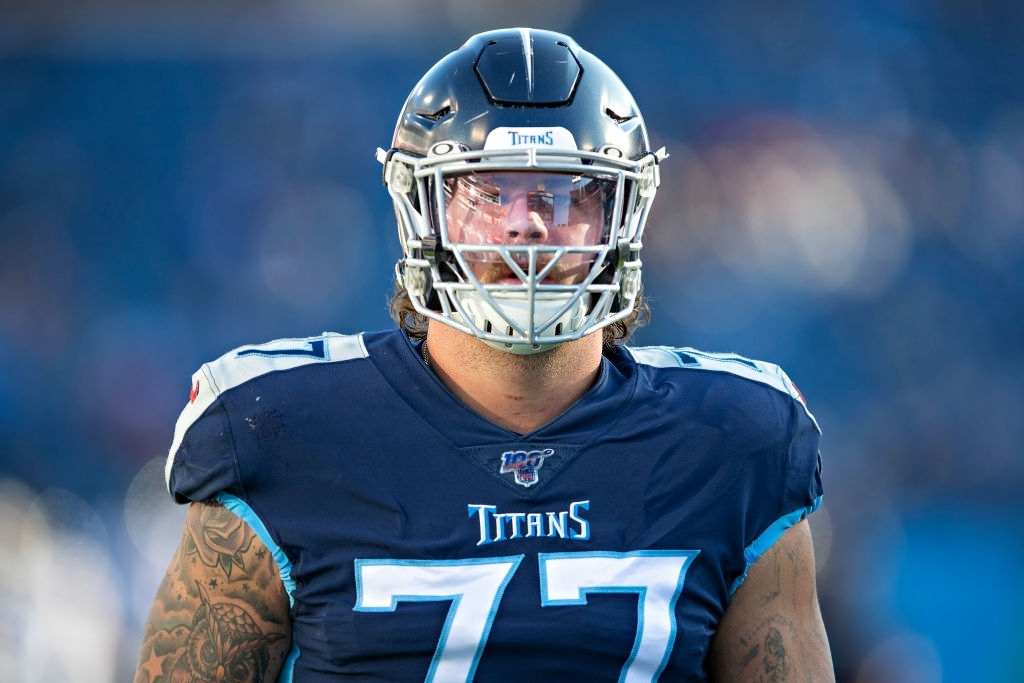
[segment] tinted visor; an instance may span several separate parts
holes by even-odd
[[[477,173],[447,178],[444,183],[449,242],[474,245],[503,244],[545,244],[553,246],[591,246],[603,243],[608,233],[615,194],[616,181],[611,178],[540,172],[505,172],[501,173]]]

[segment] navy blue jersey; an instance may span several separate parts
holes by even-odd
[[[790,379],[777,366],[736,356],[665,347],[606,350],[597,381],[570,409],[540,429],[523,436],[496,426],[463,405],[421,360],[418,345],[396,330],[355,336],[333,334],[240,348],[201,368],[193,377],[192,398],[178,422],[167,468],[168,487],[178,502],[218,499],[253,526],[276,558],[292,603],[293,647],[281,680],[302,683],[333,681],[706,681],[705,661],[713,635],[748,568],[781,534],[819,505],[821,491],[817,425]]]

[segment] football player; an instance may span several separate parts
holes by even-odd
[[[511,28],[475,35],[429,70],[405,101],[390,149],[377,152],[395,209],[402,252],[392,306],[396,330],[354,335],[332,333],[241,347],[199,368],[175,431],[166,469],[168,489],[178,503],[192,502],[180,545],[158,592],[147,627],[136,681],[630,681],[833,681],[830,652],[816,597],[814,557],[806,518],[821,498],[817,424],[792,382],[775,364],[671,346],[632,348],[624,344],[644,308],[641,291],[641,241],[666,153],[651,148],[643,119],[629,91],[607,66],[564,34]]]

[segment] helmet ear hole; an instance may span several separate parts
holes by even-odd
[[[428,157],[434,157],[441,156],[468,151],[468,147],[464,144],[455,140],[442,140],[432,145],[428,151]]]
[[[621,148],[615,145],[610,144],[606,144],[599,149],[599,153],[603,154],[611,158],[620,159],[624,158],[625,154]],[[612,110],[608,109],[606,112]]]

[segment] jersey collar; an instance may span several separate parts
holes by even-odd
[[[460,447],[479,445],[515,443],[537,445],[569,444],[581,447],[595,440],[608,431],[625,411],[636,387],[635,363],[618,348],[605,352],[596,381],[582,396],[565,411],[546,424],[528,434],[519,434],[494,424],[471,409],[452,393],[422,359],[420,341],[410,340],[400,329],[365,336],[365,340],[370,359],[377,369],[414,412],[448,440]]]

